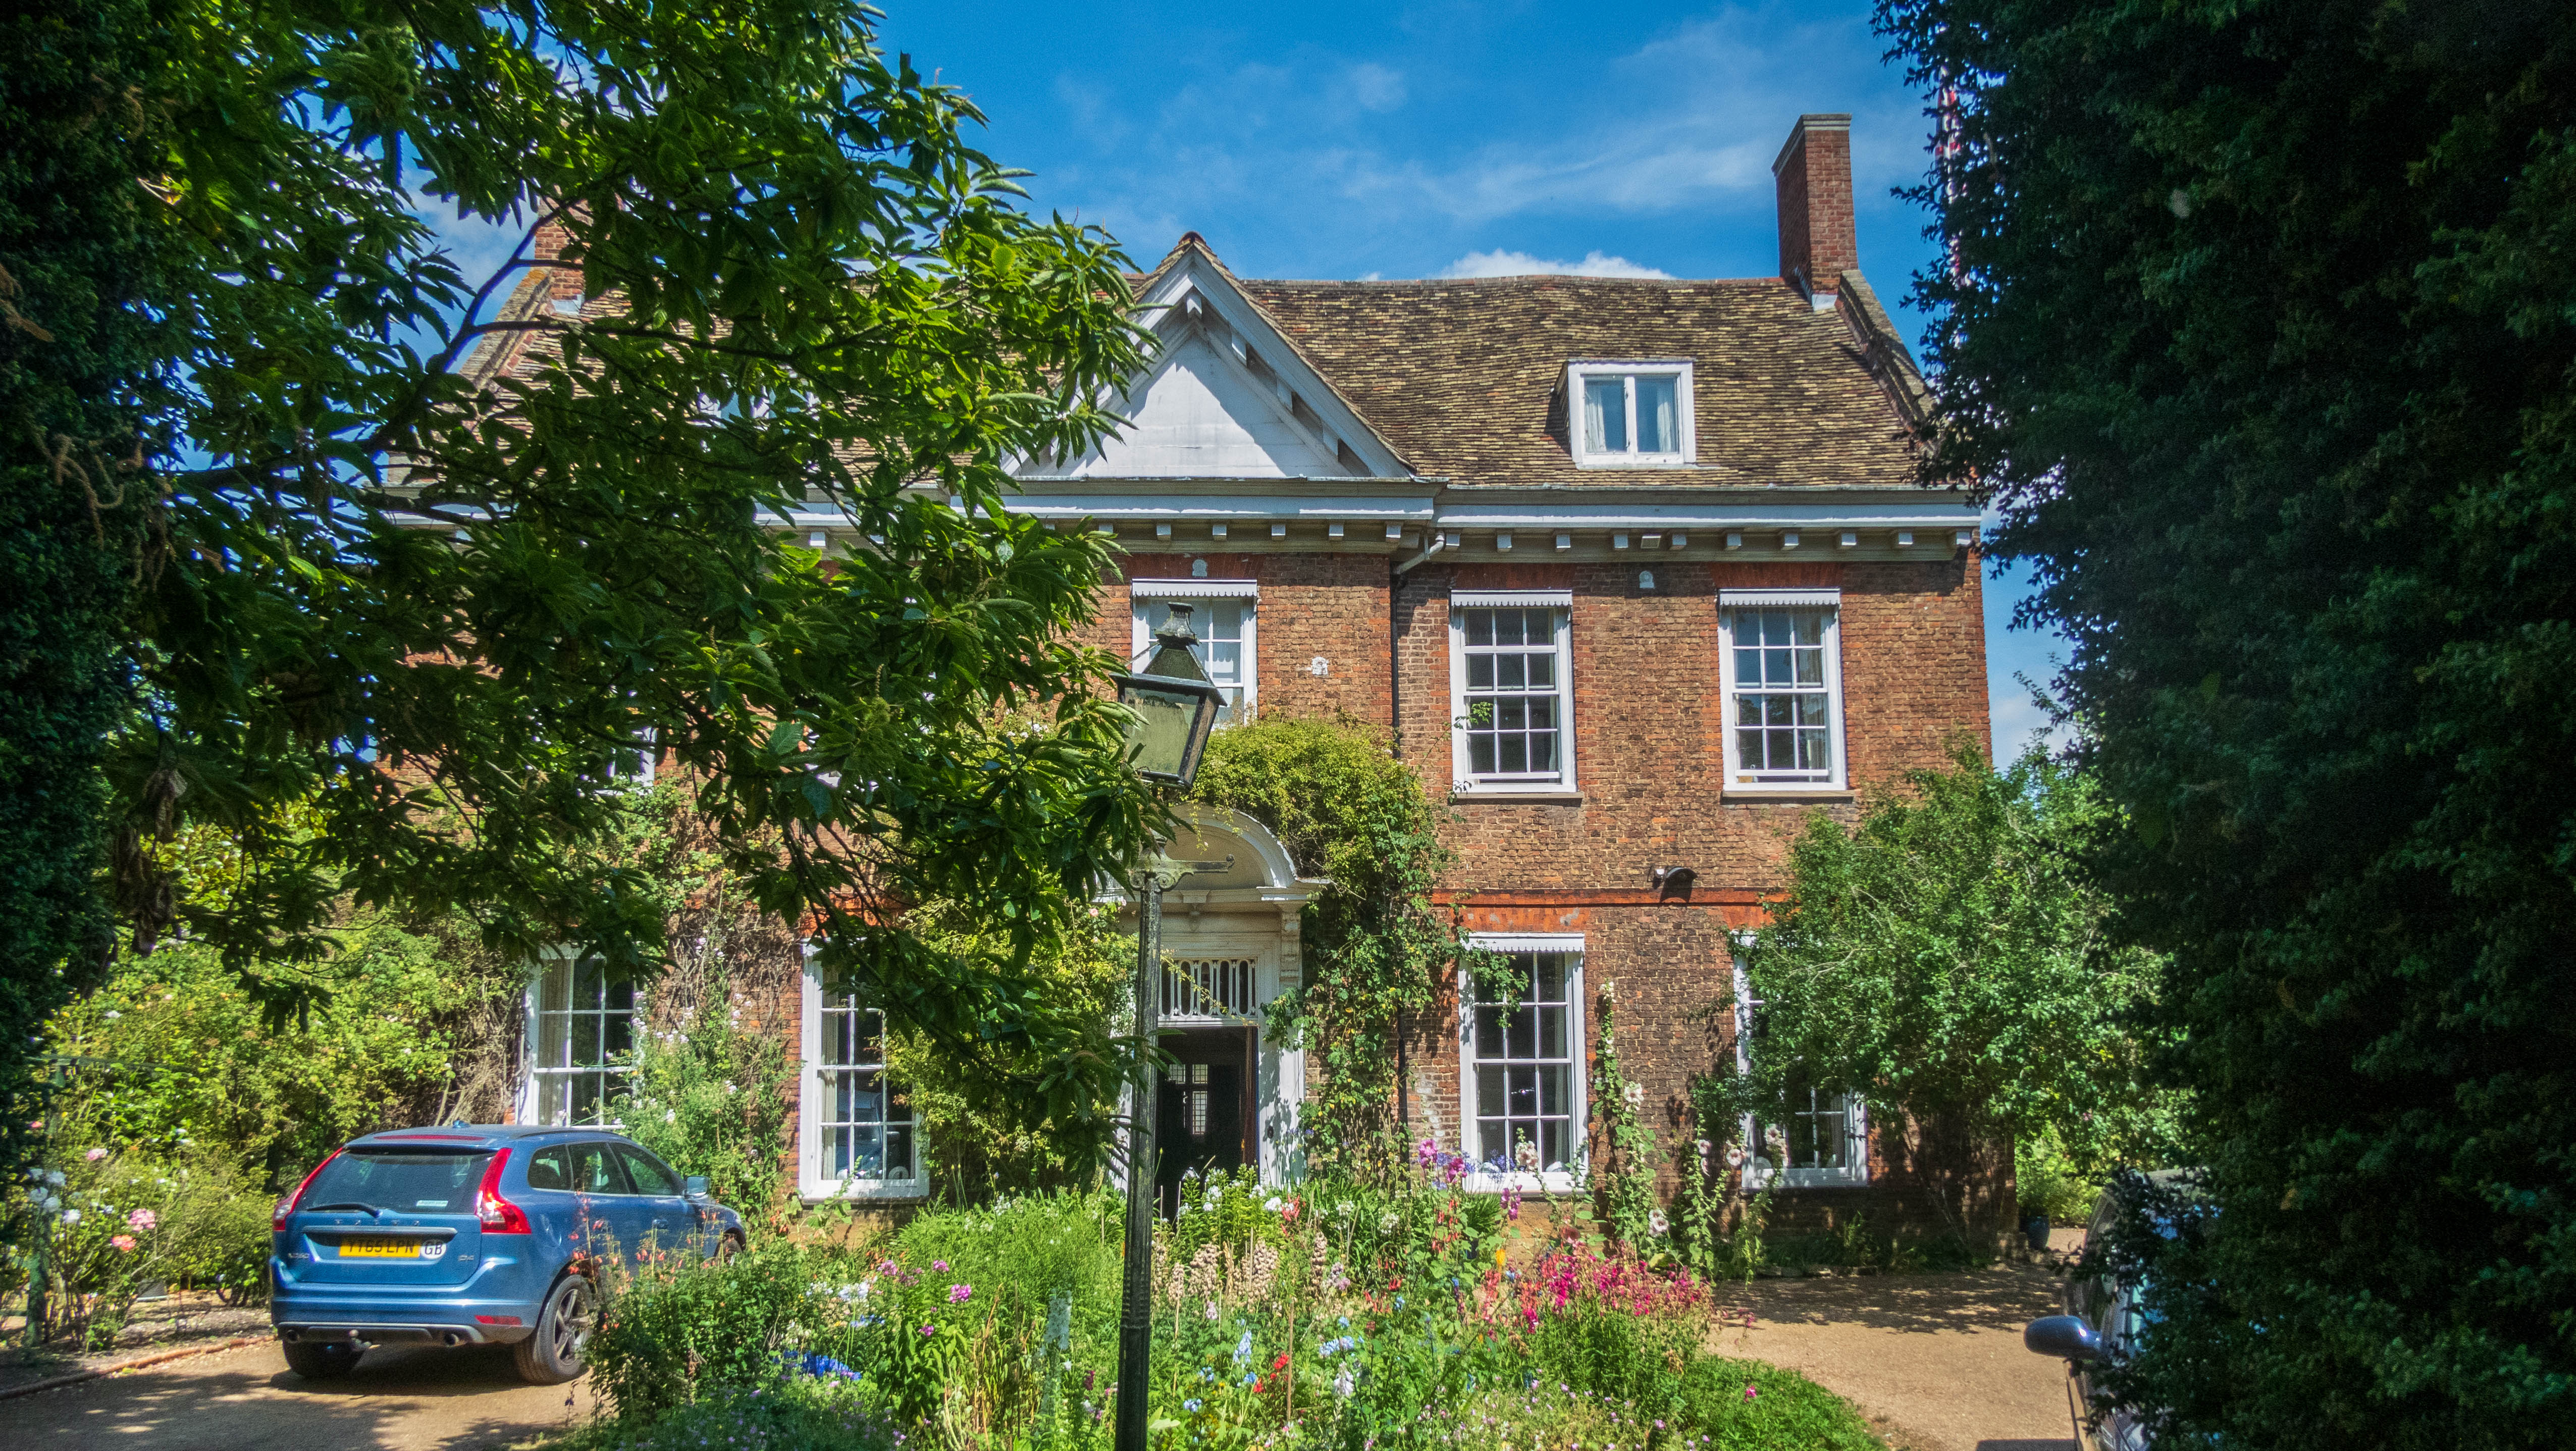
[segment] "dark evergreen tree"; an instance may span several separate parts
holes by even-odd
[[[30,0],[0,22],[0,227],[0,1096],[0,1173],[14,1167],[44,1106],[32,1092],[41,1023],[73,993],[97,981],[110,961],[111,920],[98,886],[108,843],[107,795],[98,768],[125,701],[118,664],[121,621],[137,558],[142,510],[131,506],[150,484],[137,467],[145,415],[142,391],[159,370],[152,323],[135,305],[151,286],[154,252],[138,178],[150,175],[154,127],[140,87],[156,35],[153,7],[135,0]]]
[[[1889,0],[1881,21],[1948,122],[1926,190],[1953,265],[1921,279],[1947,418],[1933,471],[1972,471],[2006,511],[2000,552],[2036,566],[2031,615],[2074,641],[2060,690],[2089,733],[2086,761],[2133,821],[2102,857],[2125,921],[2171,958],[2172,1074],[2194,1091],[2216,1215],[2159,1256],[2164,1311],[2123,1392],[2172,1409],[2170,1434],[2209,1433],[2238,1448],[2576,1446],[2576,519],[2576,10],[2570,6],[2345,0],[2137,5],[2045,0]]]

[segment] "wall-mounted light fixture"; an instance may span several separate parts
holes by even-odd
[[[1650,878],[1654,886],[1660,891],[1687,891],[1696,878],[1696,868],[1680,865],[1654,867],[1651,871]]]

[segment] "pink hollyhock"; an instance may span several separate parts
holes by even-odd
[[[139,1232],[147,1232],[152,1230],[158,1225],[156,1212],[148,1208],[138,1208],[129,1214],[127,1222],[130,1228]]]
[[[94,1147],[85,1152],[84,1159],[89,1162],[97,1162],[109,1157],[109,1151],[103,1147]]]

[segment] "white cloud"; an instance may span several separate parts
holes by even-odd
[[[1402,72],[1369,61],[1352,67],[1344,78],[1353,102],[1365,110],[1376,112],[1392,111],[1403,104],[1408,94]]]
[[[1528,253],[1499,249],[1490,251],[1470,252],[1439,272],[1442,278],[1485,278],[1543,274],[1620,278],[1669,279],[1673,274],[1617,256],[1608,255],[1597,249],[1588,252],[1581,260],[1572,262],[1539,258]]]

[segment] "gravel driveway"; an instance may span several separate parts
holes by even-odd
[[[371,1350],[352,1376],[312,1383],[288,1372],[274,1341],[191,1358],[65,1388],[0,1401],[0,1445],[62,1451],[161,1448],[190,1451],[303,1451],[307,1448],[348,1448],[352,1451],[480,1451],[588,1419],[592,1404],[585,1379],[566,1387],[532,1387],[517,1379],[507,1349],[386,1348]]]
[[[1797,1370],[1858,1405],[1882,1434],[1907,1451],[2074,1451],[2063,1363],[2031,1354],[2021,1345],[2020,1330],[2031,1318],[2059,1312],[2062,1279],[2045,1269],[2018,1265],[1989,1270],[1915,1275],[1764,1281],[1722,1289],[1718,1302],[1730,1313],[1712,1348]]]

